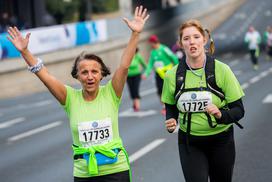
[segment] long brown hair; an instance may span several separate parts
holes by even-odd
[[[210,44],[208,52],[212,55],[215,51],[215,47],[213,39],[211,38],[211,34],[209,30],[208,29],[204,29],[200,22],[198,20],[192,19],[190,20],[189,20],[185,22],[181,25],[179,29],[180,43],[181,45],[181,43],[183,32],[184,29],[189,27],[193,27],[197,28],[197,29],[202,35],[204,37],[208,36],[208,40],[210,40]]]

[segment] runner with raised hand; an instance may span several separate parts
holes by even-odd
[[[74,162],[74,181],[87,182],[98,182],[102,181],[115,182],[126,182],[130,181],[130,167],[127,154],[123,146],[122,141],[119,135],[118,124],[118,112],[123,90],[127,77],[129,67],[136,50],[140,34],[144,27],[145,23],[149,17],[146,10],[142,6],[136,7],[133,20],[123,19],[132,32],[129,42],[122,55],[121,62],[119,66],[113,75],[112,79],[104,86],[100,85],[101,80],[106,76],[110,74],[109,70],[103,62],[101,58],[93,54],[81,54],[75,60],[72,70],[71,75],[81,83],[82,89],[75,89],[60,82],[48,72],[41,59],[34,57],[28,49],[28,45],[30,38],[30,32],[24,38],[16,27],[10,27],[8,31],[9,35],[9,39],[21,54],[28,66],[28,70],[35,74],[45,85],[52,94],[59,102],[63,107],[68,116],[73,140]]]

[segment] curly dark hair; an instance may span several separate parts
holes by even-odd
[[[73,78],[77,79],[78,75],[78,63],[79,65],[80,61],[85,60],[90,60],[98,62],[101,66],[102,76],[105,77],[111,74],[110,70],[109,69],[104,63],[100,57],[93,54],[88,54],[90,53],[85,54],[83,51],[75,60],[72,68],[71,74]]]

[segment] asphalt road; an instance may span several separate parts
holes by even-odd
[[[36,181],[43,182],[66,182],[73,181],[72,172],[72,162],[71,137],[67,119],[61,107],[48,92],[9,99],[0,100],[0,182],[32,182]],[[262,182],[272,181],[272,162],[271,158],[272,150],[272,121],[271,117],[272,91],[272,62],[266,61],[264,52],[260,58],[260,68],[257,72],[253,70],[248,55],[242,51],[241,42],[248,25],[252,24],[262,31],[268,24],[272,24],[272,1],[268,0],[259,1],[249,0],[237,12],[214,32],[217,47],[222,47],[229,51],[222,53],[218,58],[230,66],[238,78],[246,94],[244,101],[246,113],[244,118],[241,122],[245,128],[241,130],[235,127],[236,150],[236,162],[233,181]],[[164,124],[164,119],[160,112],[161,107],[154,86],[154,79],[152,75],[148,80],[142,82],[141,87],[142,103],[142,111],[136,114],[130,111],[132,103],[128,96],[127,89],[125,89],[120,110],[119,129],[126,148],[130,156],[134,181],[153,182],[180,182],[184,181],[178,154],[176,133],[170,134],[165,131]],[[236,44],[240,46],[238,50]]]

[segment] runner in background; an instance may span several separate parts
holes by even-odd
[[[152,70],[156,71],[155,72],[155,76],[157,91],[158,97],[159,95],[159,99],[161,102],[161,98],[163,83],[164,77],[166,72],[179,62],[177,56],[165,45],[160,43],[159,38],[155,35],[151,35],[148,40],[150,44],[152,49],[150,55],[147,68],[142,78],[145,79],[149,76]],[[164,116],[165,114],[165,107],[163,103],[161,112]]]
[[[266,43],[267,60],[271,61],[272,59],[272,27],[269,27],[267,30],[266,39],[265,43]]]
[[[248,47],[248,48],[250,55],[251,60],[253,65],[253,69],[256,70],[258,70],[259,66],[258,63],[258,59],[260,52],[261,37],[259,32],[255,30],[256,29],[252,26],[250,26],[247,33],[246,34],[244,40]]]
[[[138,48],[136,49],[136,53],[134,56],[128,71],[128,75],[127,82],[130,95],[131,99],[133,99],[133,110],[136,112],[140,110],[140,98],[139,89],[141,80],[141,76],[142,72],[146,69],[146,64],[144,59],[140,53]]]

